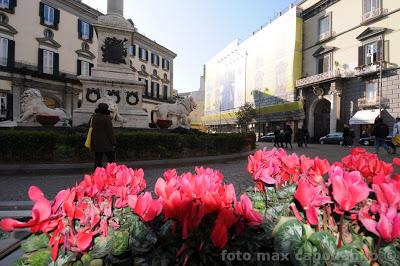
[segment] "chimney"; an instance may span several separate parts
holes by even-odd
[[[123,17],[124,15],[123,11],[124,7],[124,0],[108,0],[108,4],[107,13],[109,15],[118,15]]]

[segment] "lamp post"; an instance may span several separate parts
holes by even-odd
[[[379,116],[381,119],[382,115],[382,92],[383,94],[382,84],[383,64],[383,60],[380,60],[379,63],[379,84],[378,88],[379,98]]]

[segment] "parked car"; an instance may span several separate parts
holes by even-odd
[[[373,136],[368,137],[360,138],[359,143],[360,145],[365,146],[374,146],[374,144],[375,140]],[[392,136],[388,136],[385,141],[388,145],[388,142],[390,145],[392,138]]]
[[[274,142],[274,133],[272,132],[267,133],[266,135],[262,136],[259,138],[259,142]]]
[[[335,132],[337,133],[332,133],[328,134],[325,136],[320,138],[319,141],[320,144],[338,144],[342,145],[343,143],[343,133],[341,132]]]

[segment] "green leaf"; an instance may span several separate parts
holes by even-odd
[[[52,262],[48,265],[51,266],[63,266],[76,260],[76,254],[73,253],[69,251],[65,253],[64,253],[60,251],[57,260],[54,262]]]
[[[48,236],[44,234],[39,234],[41,235],[32,235],[25,240],[21,242],[21,249],[26,253],[32,252],[36,251],[40,249],[47,248],[49,245],[49,241]]]
[[[93,258],[88,254],[84,254],[81,258],[81,263],[82,261],[83,266],[88,266],[90,262],[90,260],[91,262]]]
[[[104,264],[102,259],[96,259],[92,260],[89,264],[89,266],[103,266]]]
[[[342,248],[337,250],[334,257],[332,259],[330,265],[335,266],[352,266],[356,265],[361,266],[369,266],[370,264],[368,260],[365,255],[361,252],[352,247],[348,246]]]
[[[303,266],[319,266],[319,265],[323,266],[324,264],[321,254],[318,250],[311,242],[306,240],[307,241],[296,242],[298,243],[294,245],[294,249],[291,255],[291,260],[294,265]]]
[[[275,226],[273,230],[272,235],[275,236],[280,229],[286,222],[296,220],[296,221],[298,220],[294,217],[287,217],[284,216],[280,217],[278,222]]]
[[[48,250],[41,250],[35,252],[30,255],[28,260],[30,266],[48,266],[51,260],[50,255],[50,251]]]
[[[297,185],[293,184],[279,189],[278,188],[276,193],[278,198],[281,199],[289,199],[291,201],[293,199],[295,191],[296,191]]]
[[[111,253],[112,247],[112,238],[109,233],[109,236],[106,237],[100,236],[99,236],[95,238],[94,243],[93,249],[89,252],[90,257],[93,258],[97,259],[98,258],[102,258],[106,256]]]
[[[276,234],[274,240],[274,247],[277,253],[290,253],[293,251],[294,245],[300,241],[302,237],[303,228],[303,224],[295,219],[294,220],[290,220],[284,223],[280,227],[276,232]]]
[[[334,255],[336,251],[336,243],[335,239],[331,234],[323,232],[317,232],[313,234],[312,234],[309,240],[313,245],[317,247],[320,253],[326,258],[333,258]]]
[[[115,231],[112,238],[112,250],[111,252],[113,256],[117,256],[121,255],[127,251],[128,250],[129,242],[129,232],[125,231]]]
[[[6,232],[0,229],[0,240],[6,239],[10,237],[10,233],[8,232]]]
[[[389,245],[385,246],[387,247],[381,247],[379,251],[379,255],[378,262],[379,262],[381,266],[396,266],[400,265],[400,253],[393,244]]]

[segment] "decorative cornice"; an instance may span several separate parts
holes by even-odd
[[[151,47],[153,51],[160,53],[162,55],[166,55],[170,58],[166,58],[170,60],[171,60],[171,64],[174,58],[176,58],[177,54],[176,54],[170,50],[154,41],[145,36],[140,33],[136,31],[135,31],[133,39],[134,44],[138,45],[143,44],[149,47],[150,48]]]
[[[91,52],[86,50],[80,49],[81,50],[76,50],[76,53],[80,56],[84,58],[86,58],[92,60],[96,58],[96,56]]]
[[[322,1],[318,1],[317,3],[303,11],[302,14],[303,19],[305,20],[309,19],[314,16],[325,10],[332,5],[335,4],[341,0],[320,0]]]
[[[36,40],[40,43],[38,44],[45,45],[46,45],[56,49],[60,48],[62,46],[59,43],[52,39],[42,38],[36,38]]]
[[[366,39],[368,39],[379,34],[382,34],[386,32],[387,28],[369,27],[364,31],[363,31],[360,35],[356,37],[357,40],[362,41]]]
[[[46,3],[58,8],[60,8],[69,12],[77,16],[85,19],[89,21],[88,22],[92,23],[96,22],[98,17],[104,14],[88,5],[87,5],[80,1],[72,0],[40,0],[44,3]]]
[[[18,33],[18,31],[13,27],[6,22],[1,22],[0,25],[0,32],[6,34],[10,35],[14,35]],[[0,14],[4,14],[2,15],[6,16],[5,14],[1,13]]]
[[[321,46],[320,48],[316,50],[313,54],[314,57],[318,57],[324,54],[334,51],[336,48],[337,47]]]

